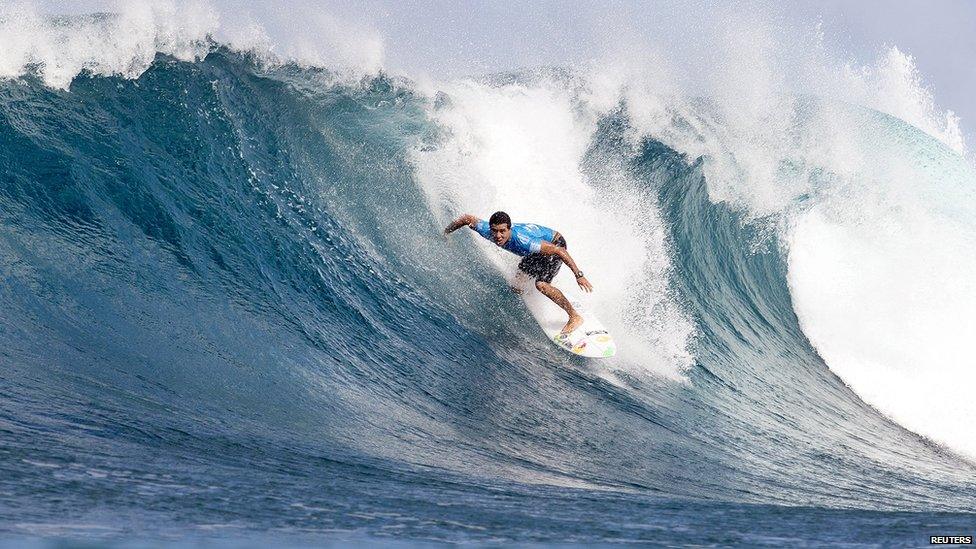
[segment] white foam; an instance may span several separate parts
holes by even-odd
[[[115,14],[96,14],[64,16],[45,14],[30,4],[13,4],[0,8],[0,36],[4,37],[5,47],[0,50],[0,77],[11,78],[19,76],[32,66],[36,66],[45,83],[52,87],[67,88],[73,78],[83,71],[98,75],[117,75],[129,78],[137,77],[149,67],[157,52],[162,52],[183,60],[194,60],[207,52],[206,37],[216,29],[217,16],[207,5],[195,2],[150,4],[137,2],[120,4]]]
[[[431,206],[445,224],[451,217],[467,211],[484,219],[495,210],[506,210],[516,222],[536,222],[556,229],[566,236],[570,251],[595,288],[594,309],[618,340],[621,362],[637,369],[677,377],[691,361],[686,346],[694,328],[668,293],[667,277],[670,266],[663,225],[655,204],[647,192],[639,193],[634,182],[619,169],[600,182],[589,181],[580,168],[596,126],[596,118],[578,103],[564,81],[543,79],[540,83],[495,86],[467,80],[446,86],[451,104],[432,113],[432,117],[450,134],[435,150],[416,152],[417,176],[427,194]],[[513,272],[516,258],[477,238],[470,243],[485,252],[506,276]]]
[[[243,3],[234,11],[224,6],[220,15],[221,25],[213,37],[219,42],[238,50],[258,53],[274,61],[283,60],[307,66],[325,67],[341,71],[351,78],[374,74],[383,69],[385,61],[385,42],[379,31],[360,18],[347,17],[317,4],[293,2],[286,6]]]
[[[950,110],[941,111],[937,106],[934,97],[924,84],[912,56],[903,52],[896,46],[891,46],[881,52],[875,65],[857,67],[847,64],[843,73],[844,87],[853,90],[845,99],[853,103],[864,105],[892,115],[924,131],[942,142],[961,155],[965,155],[967,151],[960,126],[960,119]]]
[[[383,67],[384,43],[378,32],[365,25],[343,20],[323,9],[306,5],[296,5],[287,10],[277,11],[271,7],[241,5],[237,10],[225,6],[223,12],[210,1],[150,1],[114,2],[81,6],[70,4],[42,8],[32,3],[13,3],[0,6],[0,78],[15,78],[35,69],[49,87],[67,89],[73,78],[85,71],[95,75],[110,75],[135,78],[148,69],[158,52],[186,61],[199,60],[209,52],[214,41],[239,51],[248,51],[269,62],[287,61],[330,68],[353,77],[376,73]]]
[[[971,343],[976,340],[976,264],[972,251],[976,241],[976,228],[970,220],[952,219],[930,209],[919,211],[918,203],[907,205],[895,198],[882,209],[858,201],[860,214],[852,217],[831,215],[816,207],[798,218],[790,236],[789,283],[802,328],[834,372],[847,382],[861,397],[909,429],[976,458],[976,403],[971,394],[976,384],[976,360]]]
[[[848,59],[838,60],[831,55],[818,28],[781,27],[730,10],[704,22],[685,47],[706,52],[691,65],[687,61],[688,54],[667,43],[655,44],[652,36],[638,48],[628,43],[620,49],[636,52],[593,63],[587,72],[593,107],[611,110],[623,100],[640,135],[650,136],[687,155],[690,161],[702,156],[711,199],[728,202],[755,217],[780,214],[800,197],[816,191],[811,184],[811,175],[826,168],[843,177],[854,172],[860,161],[850,144],[859,130],[825,108],[812,115],[804,109],[813,97],[875,109],[905,121],[922,130],[960,154],[967,154],[958,119],[951,111],[940,109],[921,79],[912,57],[893,46],[881,50],[873,62],[859,64]]]

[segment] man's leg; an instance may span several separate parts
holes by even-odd
[[[583,323],[583,319],[575,310],[570,302],[559,289],[544,281],[537,280],[535,285],[540,292],[561,307],[569,316],[569,320],[560,332],[567,334],[578,328]]]
[[[522,286],[524,282],[529,275],[522,270],[518,268],[515,275],[510,283],[510,288],[514,293],[518,294],[522,294]]]

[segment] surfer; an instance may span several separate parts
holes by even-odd
[[[512,224],[510,216],[505,212],[497,211],[486,221],[469,214],[462,215],[444,229],[445,236],[465,225],[502,248],[523,257],[518,266],[519,276],[523,274],[536,278],[535,286],[543,294],[568,313],[569,318],[561,333],[569,334],[583,323],[583,319],[560,290],[552,285],[551,281],[558,272],[562,263],[566,263],[573,272],[579,285],[584,291],[591,292],[593,287],[587,280],[568,252],[565,238],[557,231],[540,225],[527,223]],[[514,292],[521,293],[519,287],[511,286]]]

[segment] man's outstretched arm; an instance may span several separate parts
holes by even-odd
[[[582,274],[575,262],[566,249],[547,242],[543,242],[540,251],[541,255],[558,255],[562,260],[572,271],[577,280],[578,285],[587,292],[592,292],[593,288],[587,279],[583,276],[576,276]]]
[[[444,229],[444,234],[447,235],[466,225],[470,227],[472,230],[476,229],[476,226],[480,219],[470,214],[464,214],[455,220]]]

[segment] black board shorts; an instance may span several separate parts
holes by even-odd
[[[518,266],[519,270],[533,277],[538,281],[549,283],[558,272],[562,264],[562,259],[557,255],[543,255],[539,253],[534,253],[526,256],[521,260]],[[565,239],[560,235],[553,244],[566,249],[567,245]]]

